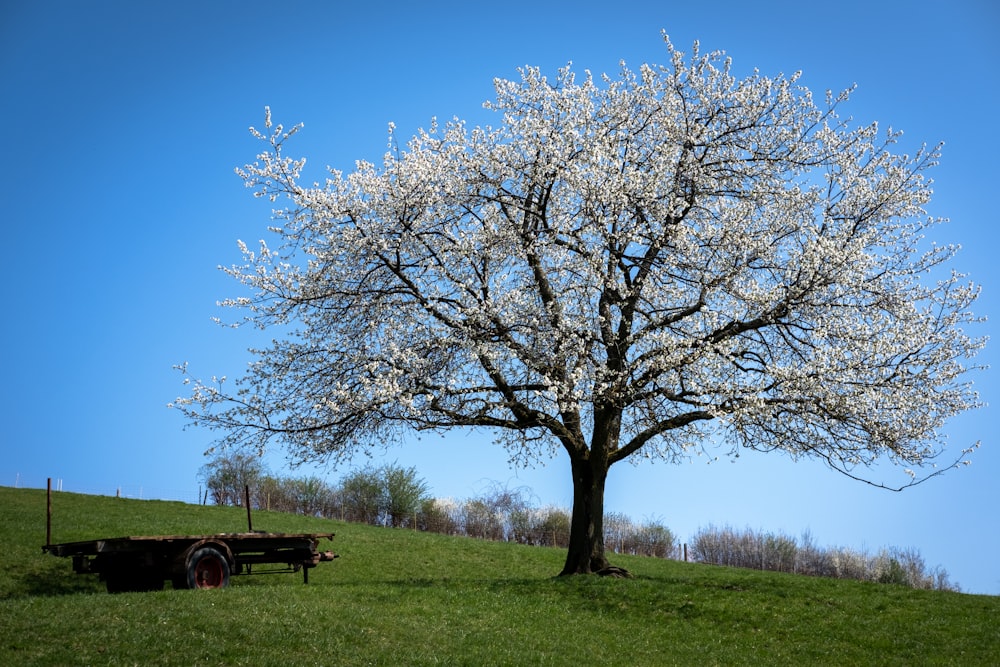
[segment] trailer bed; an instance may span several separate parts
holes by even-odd
[[[103,552],[146,548],[153,544],[173,545],[178,544],[190,544],[202,540],[218,540],[247,549],[261,548],[267,546],[274,548],[290,548],[301,547],[304,541],[310,542],[325,538],[332,539],[335,533],[276,533],[244,532],[242,533],[220,533],[208,535],[175,535],[115,537],[47,545],[42,547],[44,551],[60,557],[67,557],[75,555],[95,555]]]

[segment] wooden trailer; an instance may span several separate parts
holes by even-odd
[[[296,534],[249,532],[190,536],[142,536],[110,538],[46,545],[42,550],[56,556],[72,558],[74,571],[79,574],[98,574],[110,592],[161,590],[168,579],[175,588],[221,588],[229,585],[230,577],[236,575],[302,571],[304,582],[308,584],[308,571],[322,562],[338,557],[332,551],[319,551],[320,539],[333,539],[334,534]]]
[[[173,535],[116,537],[55,544],[51,544],[52,496],[50,479],[48,485],[47,503],[46,542],[42,551],[61,557],[72,558],[74,571],[79,574],[98,574],[109,592],[161,590],[168,579],[175,588],[222,588],[228,586],[231,576],[303,571],[303,582],[308,584],[308,572],[322,562],[339,557],[331,551],[319,551],[319,544],[322,539],[333,540],[334,533],[271,533],[252,530],[249,487],[245,488],[248,532],[204,535]]]

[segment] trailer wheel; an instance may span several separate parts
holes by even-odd
[[[208,589],[223,588],[228,586],[230,577],[230,568],[227,560],[223,554],[213,547],[202,547],[191,554],[187,561],[186,574],[187,587],[193,589]]]

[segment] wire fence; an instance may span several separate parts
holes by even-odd
[[[50,480],[52,491],[125,498],[130,499],[175,501],[197,504],[205,503],[206,495],[201,486],[193,485],[186,488],[161,486],[130,482],[97,482],[68,478],[40,478],[14,473],[10,478],[0,480],[0,485],[16,488],[46,489]]]

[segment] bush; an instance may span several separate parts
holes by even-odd
[[[352,473],[343,479],[340,485],[340,491],[342,507],[342,519],[347,521],[377,525],[380,523],[380,517],[383,505],[383,486],[377,470],[367,467]]]
[[[677,551],[676,539],[669,528],[656,521],[649,521],[641,526],[636,533],[634,540],[635,544],[634,554],[661,558],[675,558]]]
[[[376,468],[371,466],[355,471],[344,478],[340,485],[341,511],[343,520],[396,527],[414,526],[424,503],[429,498],[427,484],[418,477],[415,468],[403,468],[395,464],[389,464]]]
[[[417,519],[417,515],[423,504],[429,497],[428,493],[429,489],[425,481],[419,478],[415,468],[403,468],[395,464],[384,466],[378,470],[378,475],[381,479],[383,490],[382,500],[384,504],[381,512],[387,524],[396,527],[412,526]]]
[[[494,511],[492,507],[482,499],[472,499],[464,502],[461,506],[460,513],[462,529],[465,535],[476,538],[492,540],[502,540],[505,534],[502,517]]]
[[[549,507],[540,511],[540,521],[538,525],[538,538],[540,546],[551,546],[563,548],[568,548],[571,523],[571,514],[562,508]]]
[[[427,498],[422,502],[417,517],[417,523],[416,528],[419,530],[450,535],[460,535],[462,528],[459,513],[459,505],[451,499],[439,499]]]
[[[259,457],[239,451],[228,451],[221,454],[200,469],[200,474],[212,498],[214,504],[221,505],[244,506],[246,488],[256,489],[266,473],[264,466]]]
[[[620,513],[607,513],[604,518],[605,548],[615,553],[628,554],[635,553],[636,546],[635,541],[636,526],[628,516]]]

